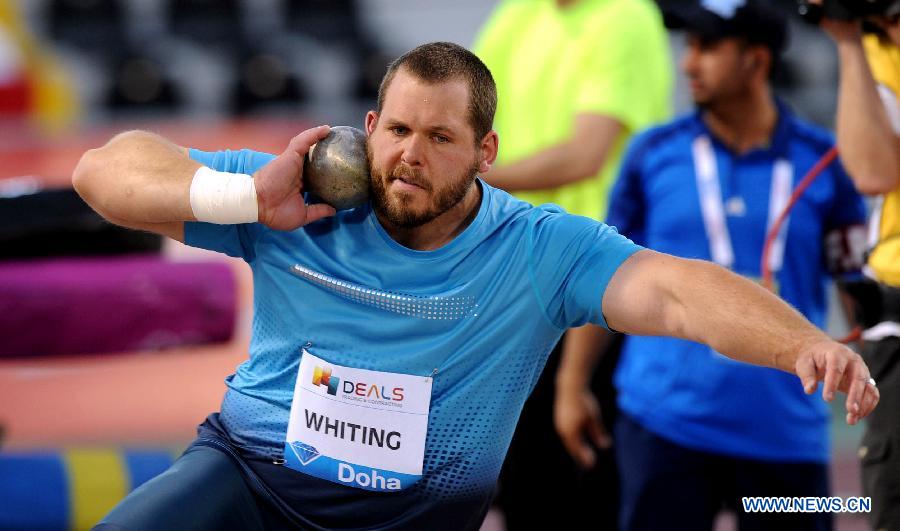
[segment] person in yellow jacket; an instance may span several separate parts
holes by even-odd
[[[607,196],[630,135],[670,118],[670,95],[673,82],[672,62],[661,14],[652,0],[502,0],[477,37],[473,50],[491,70],[498,88],[498,105],[494,126],[504,140],[497,163],[483,178],[489,183],[535,205],[554,203],[571,213],[604,221],[607,209]],[[504,510],[509,531],[551,525],[555,528],[581,524],[587,516],[597,528],[615,528],[617,480],[610,452],[582,456],[576,466],[554,431],[555,369],[568,352],[584,349],[605,351],[606,336],[590,325],[569,331],[552,354],[523,412],[501,476],[498,501]],[[616,360],[613,352],[606,353],[594,377],[594,389],[609,414],[615,409],[610,376]],[[533,489],[532,478],[553,479],[553,489]],[[593,442],[601,448],[609,446],[608,435],[597,433]],[[559,509],[546,511],[548,505]]]
[[[874,529],[900,529],[900,382],[900,2],[894,1],[883,14],[868,20],[879,31],[863,34],[859,21],[848,22],[825,19],[821,25],[836,43],[840,64],[839,90],[836,128],[839,149],[844,163],[859,190],[864,193],[878,196],[871,220],[866,273],[875,282],[874,297],[868,298],[862,313],[866,317],[863,354],[882,393],[882,409],[868,420],[859,453],[862,464],[863,492],[872,498],[871,523]]]
[[[868,263],[872,276],[879,281],[895,287],[900,287],[900,173],[891,173],[891,169],[898,170],[895,166],[889,166],[876,172],[860,172],[856,185],[863,191],[874,194],[880,194],[876,214],[873,218],[871,248]],[[900,95],[900,46],[885,35],[867,34],[863,40],[865,53],[875,79],[878,84],[876,88],[885,106],[887,116],[895,135],[900,133],[900,105],[897,100]],[[887,27],[892,28],[900,42],[900,24],[895,23]],[[887,137],[894,141],[895,150],[900,147],[895,138]],[[874,163],[879,164],[875,158]]]

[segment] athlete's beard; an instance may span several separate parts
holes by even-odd
[[[393,226],[406,229],[416,228],[429,222],[448,211],[462,201],[474,181],[478,171],[478,161],[473,161],[472,166],[447,181],[447,185],[438,189],[426,179],[422,171],[400,164],[390,174],[375,164],[370,142],[367,141],[367,154],[371,176],[370,181],[370,195],[373,207],[376,213]],[[391,182],[400,177],[405,181],[420,187],[428,194],[431,204],[424,208],[414,208],[414,196],[404,193],[389,193],[388,189]]]

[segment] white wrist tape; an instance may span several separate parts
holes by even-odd
[[[250,223],[258,221],[258,207],[256,190],[254,181],[251,175],[222,172],[216,171],[202,165],[196,172],[193,178],[190,189],[190,203],[195,218],[199,221],[220,224],[229,224]]]

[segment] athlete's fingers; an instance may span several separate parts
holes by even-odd
[[[873,382],[875,381],[870,379],[866,384],[865,389],[865,393],[861,405],[860,418],[867,416],[875,409],[880,399],[880,392]]]
[[[847,368],[848,361],[843,352],[832,350],[826,352],[823,358],[825,363],[825,375],[823,391],[823,398],[829,402],[833,400],[836,391],[844,376],[844,373]],[[848,395],[848,405],[850,404]]]
[[[337,211],[329,205],[322,203],[306,205],[306,223],[311,223],[316,221],[325,217],[333,216]]]
[[[288,146],[287,151],[295,153],[301,156],[306,155],[314,144],[323,139],[329,134],[331,128],[327,125],[322,125],[304,131],[292,138]]]
[[[817,375],[817,369],[814,361],[809,354],[803,355],[798,358],[795,365],[795,372],[800,379],[806,394],[812,394],[816,389],[818,380]]]

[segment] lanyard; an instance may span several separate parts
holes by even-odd
[[[716,160],[711,140],[705,135],[700,135],[693,141],[692,148],[697,185],[702,215],[713,262],[731,269],[734,263],[734,254],[731,237],[727,227]],[[793,168],[791,162],[779,157],[774,163],[771,183],[766,234],[788,203],[791,194],[793,182]],[[769,266],[772,271],[779,271],[782,267],[789,217],[784,222],[772,244],[769,256]]]

